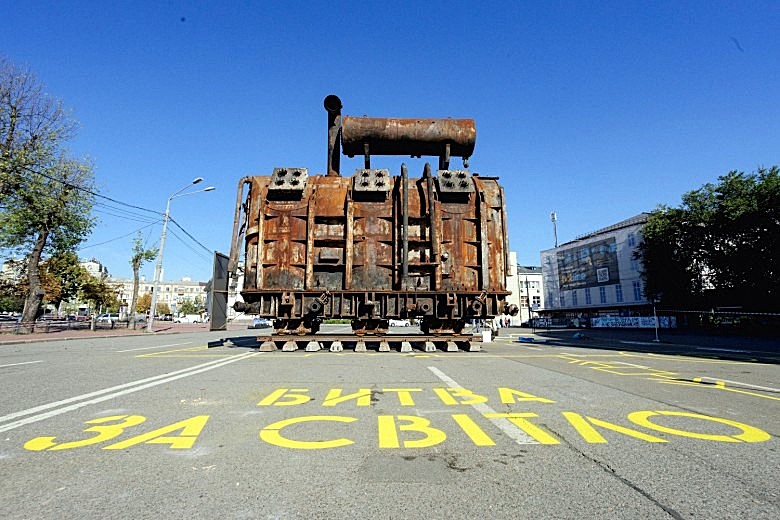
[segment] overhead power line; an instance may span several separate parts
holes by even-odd
[[[213,251],[205,246],[201,243],[180,225],[171,217],[169,215],[169,220],[194,242],[197,244],[205,251],[210,255],[212,255]]]
[[[85,246],[78,249],[80,251],[88,248],[95,247],[109,243],[120,239],[125,238],[144,229],[152,226],[158,223],[160,221],[156,221],[148,224],[131,232],[109,240],[95,244],[90,244]]]
[[[177,239],[181,244],[191,251],[196,256],[202,260],[206,264],[211,264],[211,257],[195,247],[183,239],[175,232],[171,229],[169,231],[170,235]]]
[[[22,165],[21,168],[50,180],[92,195],[96,197],[104,199],[123,206],[155,214],[156,215],[163,216],[162,212],[157,211],[123,202],[101,194],[87,188],[58,179],[47,174],[35,170],[26,166]]]

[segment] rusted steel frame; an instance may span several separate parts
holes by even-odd
[[[232,236],[228,270],[230,277],[234,278],[236,275],[238,260],[243,243],[239,243],[240,228],[243,227],[245,233],[248,218],[248,214],[244,213],[244,221],[243,226],[240,225],[241,209],[244,201],[243,196],[244,184],[250,184],[250,196],[251,194],[251,177],[245,176],[239,181],[238,186],[236,203],[234,217],[234,223]]]
[[[409,238],[409,221],[408,217],[409,205],[409,192],[408,194],[409,185],[408,170],[406,164],[401,164],[402,190],[402,255],[401,259],[402,265],[402,288],[406,289],[408,286]]]
[[[340,99],[334,95],[328,95],[324,101],[324,106],[328,113],[328,153],[326,174],[329,176],[340,176],[340,154],[338,146],[340,131],[341,133],[341,114],[342,104]]]
[[[480,266],[480,289],[489,290],[489,274],[488,270],[489,248],[490,239],[487,218],[488,211],[484,193],[485,185],[479,178],[474,178],[477,189],[477,195],[475,199],[480,224],[479,235],[481,265]]]
[[[509,271],[509,262],[508,225],[506,205],[506,200],[504,194],[504,189],[502,186],[498,185],[501,202],[502,227],[503,247],[504,269],[504,279],[502,286],[506,287],[506,277]]]
[[[311,290],[314,284],[314,246],[315,224],[316,200],[317,192],[315,186],[308,200],[307,209],[306,265],[305,270],[304,289]]]
[[[354,234],[353,230],[354,216],[354,203],[352,199],[352,191],[350,187],[347,192],[345,214],[345,259],[344,257],[345,272],[343,285],[346,290],[351,289],[352,285],[353,262],[354,246]]]
[[[378,118],[343,116],[341,124],[341,140],[343,153],[350,157],[364,154],[364,144],[369,143],[371,155],[443,156],[446,152],[446,144],[450,145],[450,155],[468,158],[473,154],[476,138],[475,123],[473,119],[418,119]]]
[[[428,203],[428,208],[429,224],[431,247],[431,262],[434,268],[434,277],[431,289],[438,290],[441,286],[441,268],[439,260],[439,251],[440,253],[438,226],[439,219],[435,197],[435,187],[430,164],[426,162],[423,174],[426,180]]]
[[[265,197],[259,195],[263,194],[258,194],[256,199],[257,203],[257,226],[258,230],[256,252],[256,288],[263,288],[264,267],[263,263],[265,227]],[[254,206],[250,203],[250,208]]]

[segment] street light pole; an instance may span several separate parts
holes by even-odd
[[[178,197],[214,190],[213,186],[200,190],[190,192],[182,193],[192,185],[197,184],[203,181],[203,177],[198,177],[189,184],[172,195],[168,198],[164,215],[162,231],[160,241],[160,245],[157,257],[150,310],[146,328],[147,332],[153,332],[153,325],[162,273],[164,247],[167,233],[167,227],[169,219],[170,207],[171,200]]]
[[[553,223],[554,233],[555,247],[557,248],[558,246],[557,231],[557,215],[555,211],[552,211],[550,215],[551,222]]]

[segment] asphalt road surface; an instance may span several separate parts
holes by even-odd
[[[704,351],[692,348],[684,355],[676,345],[610,337],[566,341],[567,332],[556,338],[503,333],[479,352],[352,352],[348,346],[343,352],[257,352],[253,338],[261,330],[86,339],[0,345],[0,519],[117,518],[189,518],[458,519],[473,518],[780,519],[780,369],[772,348],[754,349],[733,340]],[[209,348],[209,342],[229,336],[234,340]]]

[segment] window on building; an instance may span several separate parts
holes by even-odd
[[[586,288],[585,291],[585,301],[586,305],[591,305],[592,303],[591,293],[590,288]]]
[[[639,271],[639,262],[637,259],[633,258],[630,261],[630,265],[632,270],[636,272],[637,271]]]
[[[577,290],[573,290],[572,293],[572,304],[573,306],[577,306],[578,304],[578,297]]]
[[[532,296],[532,305],[540,306],[541,304],[541,297],[538,295],[534,295],[536,296]]]
[[[528,297],[524,295],[523,294],[520,298],[520,303],[521,307],[528,307]]]
[[[633,284],[634,300],[636,301],[640,301],[643,299],[642,296],[642,285],[640,281],[633,281],[632,286]]]
[[[602,285],[599,289],[600,303],[605,304],[606,302],[606,288]]]
[[[562,292],[559,296],[560,305],[561,307],[565,307],[565,296]]]
[[[622,302],[624,301],[623,296],[622,284],[617,284],[616,286],[615,284],[616,297],[616,301],[618,302]]]
[[[635,235],[632,233],[631,232],[628,236],[628,246],[631,247],[635,247],[636,243]]]

